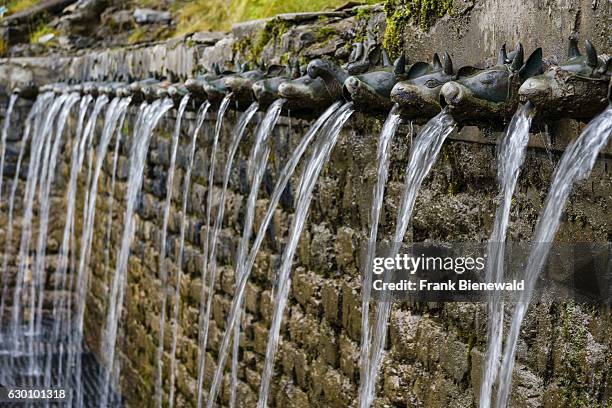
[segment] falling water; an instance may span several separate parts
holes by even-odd
[[[184,245],[185,232],[187,224],[187,204],[190,188],[192,170],[195,156],[196,142],[210,105],[207,101],[201,105],[196,118],[196,126],[192,136],[189,159],[184,179],[182,203],[182,214],[180,227],[179,250],[176,264],[178,266],[176,276],[174,298],[173,298],[172,343],[170,370],[171,374],[171,389],[173,389],[174,381],[176,358],[176,353],[177,335],[179,320],[180,296],[180,284],[182,276],[182,264]],[[173,396],[169,399],[173,401]]]
[[[206,221],[205,225],[206,231],[203,252],[202,284],[200,296],[199,325],[199,339],[198,343],[199,351],[198,367],[197,400],[197,407],[200,408],[202,404],[202,388],[205,369],[206,345],[206,339],[208,332],[208,326],[204,326],[204,319],[206,288],[205,282],[208,271],[208,258],[210,243],[210,229],[214,182],[214,174],[218,145],[218,141],[223,121],[224,116],[233,95],[230,92],[222,101],[218,110],[216,120],[211,153],[209,163],[208,185],[206,213]]]
[[[172,141],[170,161],[170,165],[166,181],[166,196],[163,211],[163,217],[160,242],[159,265],[159,272],[162,291],[162,302],[159,326],[159,341],[157,353],[157,380],[156,395],[158,402],[158,406],[162,407],[162,384],[163,352],[164,336],[167,295],[166,289],[167,285],[166,253],[167,228],[170,212],[170,208],[172,196],[176,159],[178,148],[182,117],[189,101],[189,95],[186,95],[181,99],[176,119]]]
[[[66,196],[66,211],[65,224],[60,248],[56,274],[60,279],[56,278],[54,284],[54,291],[59,294],[61,290],[71,290],[67,286],[68,262],[69,246],[74,244],[74,213],[76,202],[76,190],[77,178],[81,168],[84,156],[85,146],[85,138],[82,139],[85,116],[90,105],[93,99],[89,94],[81,98],[75,135],[72,141],[71,162],[70,174]],[[63,336],[71,331],[70,315],[63,296],[56,296],[53,301],[53,327],[51,333],[52,342],[58,345],[60,357],[58,370],[59,378],[62,378],[62,369],[64,346]],[[48,361],[47,370],[49,370],[51,364]]]
[[[105,372],[102,387],[101,406],[107,406],[111,381],[111,376],[114,371],[114,359],[118,322],[121,311],[127,275],[127,269],[131,242],[135,231],[135,225],[134,214],[139,193],[142,185],[144,168],[152,132],[165,113],[173,107],[173,101],[167,98],[163,100],[157,100],[150,105],[145,103],[141,104],[138,123],[134,130],[132,147],[130,153],[130,165],[126,198],[126,209],[124,221],[125,225],[115,271],[113,278],[109,295],[108,310],[102,341],[101,351],[107,368]]]
[[[2,187],[4,175],[4,168],[6,149],[6,142],[10,125],[13,109],[14,111],[14,106],[18,98],[18,93],[12,93],[9,102],[6,112],[5,119],[0,140],[0,204],[2,201]]]
[[[109,268],[110,261],[111,245],[112,247],[111,239],[113,215],[114,194],[116,181],[117,163],[118,165],[119,151],[123,136],[123,128],[127,114],[127,109],[120,116],[117,127],[117,137],[114,148],[111,173],[111,181],[107,199],[107,217],[104,251],[104,282],[107,282],[107,272]]]
[[[285,100],[280,98],[270,105],[257,131],[253,147],[249,155],[247,171],[247,176],[250,181],[251,185],[250,191],[247,199],[242,237],[237,250],[236,267],[236,271],[241,273],[243,270],[248,247],[252,233],[257,197],[269,157],[270,149],[268,142],[269,137],[276,124]],[[234,339],[232,355],[230,396],[229,407],[233,408],[236,402],[240,325],[242,310],[242,305],[238,313],[238,317],[234,325]],[[241,277],[236,276],[236,283]]]
[[[57,161],[60,149],[64,127],[71,109],[80,98],[78,94],[72,92],[66,101],[58,117],[56,134],[52,144],[50,139],[48,146],[50,146],[47,168],[44,163],[41,172],[39,195],[40,210],[38,216],[39,224],[37,241],[33,282],[30,288],[35,288],[36,294],[31,290],[30,296],[30,310],[36,310],[36,314],[34,319],[30,319],[30,332],[36,333],[42,336],[42,310],[43,300],[45,292],[44,287],[46,279],[46,272],[45,265],[46,257],[47,235],[49,219],[50,203],[50,191],[55,177]],[[33,363],[34,359],[32,347],[36,339],[31,336],[29,344],[29,351],[32,363],[30,368],[34,369]],[[45,387],[50,376],[45,371]],[[37,306],[35,306],[35,295],[38,300]]]
[[[29,262],[30,242],[32,235],[32,220],[34,208],[34,200],[38,183],[39,169],[41,164],[44,144],[50,138],[46,137],[49,131],[57,113],[68,96],[65,94],[53,99],[53,102],[43,113],[40,124],[36,126],[36,131],[32,138],[30,150],[30,158],[23,200],[23,215],[21,223],[21,237],[19,245],[19,252],[16,284],[13,293],[12,328],[12,340],[15,352],[19,352],[19,343],[21,327],[21,299],[26,269]]]
[[[98,118],[103,109],[109,102],[107,95],[101,95],[96,98],[92,112],[89,117],[85,126],[82,137],[85,143],[84,154],[87,154],[86,161],[88,165],[86,178],[84,180],[84,192],[82,222],[83,230],[85,230],[85,226],[87,222],[87,213],[89,197],[89,187],[91,184],[93,160],[94,148],[94,139]],[[74,237],[74,220],[72,220],[72,229],[70,239],[70,272],[71,270],[68,286],[72,291],[75,287],[75,281],[78,277],[76,261],[77,243]],[[67,300],[66,310],[69,315],[68,319],[69,325],[64,332],[67,337],[67,343],[74,345],[73,335],[75,334],[72,325],[73,298],[71,295]],[[74,354],[69,354],[69,365],[72,358],[73,360]],[[83,246],[82,240],[80,245]]]
[[[208,265],[209,269],[208,273],[208,279],[203,279],[202,284],[208,286],[208,294],[205,313],[203,319],[203,335],[201,347],[201,355],[205,355],[207,344],[209,327],[212,310],[212,306],[214,295],[214,288],[216,280],[216,253],[218,236],[222,225],[225,207],[225,199],[234,158],[247,126],[258,109],[258,103],[254,101],[240,117],[233,133],[233,137],[230,143],[229,150],[224,171],[223,183],[216,216],[211,235],[209,260]],[[204,363],[201,367],[204,368]]]
[[[487,250],[488,258],[486,269],[486,282],[501,282],[504,275],[504,257],[505,243],[512,199],[520,169],[523,163],[525,151],[529,138],[529,130],[531,123],[531,107],[529,103],[519,108],[513,117],[500,142],[497,153],[498,172],[497,176],[502,200],[497,209],[492,233],[489,239]],[[485,367],[483,371],[479,401],[481,408],[490,408],[491,391],[497,375],[500,354],[501,354],[504,308],[498,292],[490,292],[488,302],[489,316],[487,338],[488,349],[485,359]]]
[[[75,136],[72,142],[71,161],[70,175],[66,195],[66,220],[59,252],[58,266],[57,270],[60,280],[55,282],[55,291],[60,290],[60,288],[66,288],[66,277],[68,266],[68,255],[70,251],[70,246],[73,238],[74,226],[74,214],[76,203],[77,180],[81,170],[85,154],[85,148],[87,144],[86,138],[83,138],[83,126],[86,113],[93,99],[89,94],[81,98],[76,130]],[[63,319],[57,317],[62,307],[59,300],[61,298],[56,298],[54,302],[53,313],[56,318],[54,322],[54,341],[60,333]]]
[[[612,134],[612,105],[605,110],[591,121],[576,140],[567,147],[554,173],[550,189],[542,211],[537,222],[532,248],[528,261],[525,274],[525,285],[517,303],[514,312],[505,346],[499,377],[499,386],[496,407],[501,408],[506,407],[508,402],[515,356],[516,346],[522,321],[526,312],[538,277],[549,251],[560,223],[561,216],[574,183],[586,179],[590,174],[599,153],[607,144]]]
[[[22,227],[18,259],[19,263],[15,288],[13,294],[12,326],[14,347],[15,354],[19,353],[19,342],[24,338],[20,335],[22,331],[21,322],[22,312],[22,293],[24,284],[27,280],[26,271],[28,267],[32,230],[32,223],[35,195],[39,180],[39,171],[47,167],[48,157],[52,140],[51,134],[54,129],[52,125],[63,104],[70,97],[67,95],[59,95],[45,113],[42,121],[31,141],[30,156],[26,186],[24,194],[24,211],[22,221]],[[34,282],[30,281],[30,323],[34,323],[34,300],[35,287]],[[23,333],[34,337],[33,327],[31,324],[29,333]],[[32,367],[34,361],[31,361],[30,370],[34,371]],[[43,149],[46,145],[48,148]],[[27,343],[31,344],[32,340]]]
[[[242,271],[237,271],[235,276],[239,277],[230,309],[226,325],[226,330],[219,348],[217,367],[208,397],[207,408],[212,408],[221,384],[225,363],[228,353],[234,327],[238,318],[245,292],[247,283],[258,252],[281,196],[307,147],[325,123],[340,107],[340,103],[336,102],[332,105],[316,120],[302,139],[281,171],[277,182],[274,188],[267,211],[261,223],[245,264]]]
[[[405,175],[405,189],[400,204],[392,248],[389,257],[394,258],[399,251],[409,224],[417,194],[424,179],[428,174],[435,161],[444,141],[454,128],[454,122],[448,111],[444,110],[429,121],[421,130],[414,141]],[[368,378],[370,385],[366,385],[369,399],[365,401],[365,406],[370,406],[375,396],[375,386],[379,368],[382,358],[391,307],[391,301],[386,293],[378,304],[376,314],[376,321],[372,343]]]
[[[130,97],[123,99],[113,99],[106,114],[103,128],[96,152],[96,160],[93,175],[90,181],[90,189],[85,203],[86,208],[81,237],[81,244],[75,291],[77,303],[75,321],[75,338],[70,349],[71,355],[69,362],[76,360],[75,376],[77,383],[76,390],[76,402],[79,407],[83,407],[83,397],[81,383],[82,354],[80,349],[83,337],[83,324],[85,308],[86,293],[88,285],[89,275],[88,269],[95,222],[95,215],[99,177],[106,158],[107,150],[120,118],[126,111],[131,101]]]
[[[46,111],[45,109],[52,99],[51,93],[46,93],[37,98],[26,120],[24,132],[21,142],[21,146],[17,162],[13,181],[9,198],[7,229],[5,240],[5,246],[2,267],[2,281],[3,285],[0,300],[0,341],[3,347],[9,345],[4,340],[5,334],[2,327],[8,293],[8,264],[9,254],[11,254],[13,249],[12,240],[13,242],[13,216],[15,199],[20,177],[22,162],[31,133],[36,133],[42,117]]]
[[[296,208],[278,276],[273,316],[267,344],[266,354],[259,394],[258,408],[266,407],[269,394],[269,389],[278,342],[282,318],[289,293],[291,282],[291,267],[299,239],[307,218],[315,184],[324,165],[328,161],[331,151],[335,145],[342,128],[353,112],[352,103],[346,103],[338,111],[326,124],[314,149],[313,154],[304,171],[300,180],[300,188],[297,194]]]
[[[378,167],[377,172],[377,181],[373,190],[372,206],[370,216],[370,234],[368,242],[362,286],[362,311],[360,367],[360,382],[359,399],[361,408],[367,408],[372,398],[373,384],[369,379],[370,371],[369,367],[370,363],[369,359],[370,355],[369,347],[371,343],[372,335],[370,331],[369,314],[369,309],[371,294],[373,260],[375,253],[379,219],[383,201],[389,166],[391,141],[401,121],[398,111],[397,103],[391,110],[384,124],[378,141],[377,154]]]
[[[60,277],[56,278],[54,284],[54,289],[57,294],[61,290],[69,290],[66,284],[68,269],[68,260],[69,246],[75,244],[70,240],[73,240],[74,227],[74,211],[76,203],[76,190],[77,178],[83,162],[85,147],[85,138],[82,139],[84,119],[89,106],[93,99],[91,96],[87,95],[81,98],[75,136],[72,142],[71,163],[70,176],[67,189],[66,200],[66,220],[59,252],[58,264],[55,275]],[[60,354],[58,371],[60,379],[62,376],[62,367],[64,347],[64,342],[60,341],[60,337],[71,330],[67,307],[64,303],[65,300],[63,296],[56,296],[53,302],[53,326],[51,334],[52,342],[58,345]],[[47,371],[51,365],[47,364]]]

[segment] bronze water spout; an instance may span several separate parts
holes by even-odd
[[[465,66],[459,69],[455,79],[444,84],[440,91],[440,103],[442,107],[448,106],[453,118],[459,122],[487,122],[495,124],[509,120],[519,104],[518,91],[521,84],[529,78],[542,73],[542,50],[538,47],[525,62],[523,48],[520,43],[512,60],[507,57],[504,46],[500,51],[496,65],[487,69],[483,69],[471,66]]]
[[[521,101],[532,101],[536,107],[536,119],[548,119],[571,118],[583,120],[588,120],[603,110],[608,105],[608,88],[612,74],[612,57],[599,57],[594,47],[589,41],[585,41],[585,55],[580,54],[576,40],[571,39],[568,51],[568,60],[561,65],[551,67],[542,74],[528,79],[520,86],[519,93]]]
[[[406,75],[406,80],[397,83],[393,88],[391,92],[391,100],[400,106],[402,116],[408,119],[428,119],[436,115],[441,110],[440,101],[440,91],[444,84],[452,80],[454,76],[453,65],[450,55],[446,51],[443,65],[437,53],[433,55],[433,65],[423,62],[417,62],[411,66]]]

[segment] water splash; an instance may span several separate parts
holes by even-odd
[[[159,341],[157,353],[157,362],[156,397],[158,402],[158,406],[161,407],[163,394],[162,385],[163,356],[163,351],[165,324],[165,314],[167,299],[167,294],[166,290],[167,284],[166,254],[167,246],[167,232],[173,188],[176,158],[178,150],[179,141],[182,119],[183,115],[190,98],[189,95],[185,95],[180,102],[175,123],[175,127],[172,138],[170,165],[166,181],[166,195],[163,210],[159,260],[159,272],[162,291],[162,303],[160,316]],[[170,391],[171,396],[169,401],[172,401],[172,389]],[[171,407],[173,402],[170,402]]]
[[[202,284],[200,296],[199,325],[199,339],[198,343],[199,351],[198,367],[197,398],[197,408],[201,408],[202,402],[202,389],[205,370],[206,348],[208,330],[208,326],[204,326],[205,322],[204,316],[205,310],[206,286],[205,284],[208,272],[209,251],[210,245],[211,215],[213,200],[214,176],[218,143],[224,116],[233,95],[230,93],[224,97],[217,113],[211,153],[209,163],[208,184],[206,214],[206,229],[203,253]]]
[[[191,177],[195,156],[196,142],[210,105],[207,101],[200,106],[196,120],[196,126],[192,136],[189,159],[184,179],[182,205],[182,214],[180,227],[179,246],[179,250],[176,265],[178,266],[177,270],[173,303],[172,338],[172,344],[170,360],[171,385],[174,389],[174,381],[176,358],[176,349],[178,332],[180,301],[180,285],[182,277],[182,262],[184,249],[185,233],[187,222],[187,205],[190,189]]]
[[[108,310],[102,341],[101,350],[107,368],[104,374],[100,400],[102,406],[107,406],[108,401],[112,375],[116,375],[114,362],[117,331],[123,300],[127,275],[127,269],[131,243],[135,230],[134,214],[137,200],[143,181],[143,173],[152,132],[161,118],[174,106],[173,101],[167,98],[163,100],[157,100],[150,105],[145,103],[141,104],[138,123],[134,130],[132,147],[130,153],[130,165],[126,196],[126,208],[124,220],[125,227],[123,233],[120,249],[109,295]]]
[[[212,408],[220,387],[226,360],[229,352],[230,341],[233,333],[232,329],[236,324],[244,297],[247,283],[251,273],[256,257],[281,196],[308,146],[324,124],[340,107],[340,102],[336,102],[329,107],[313,124],[304,136],[279,174],[279,178],[275,186],[265,215],[260,225],[254,242],[242,271],[237,271],[235,276],[239,277],[227,320],[225,333],[220,344],[217,362],[217,367],[208,397],[207,408]]]
[[[501,203],[497,208],[492,232],[487,247],[487,261],[485,274],[487,282],[502,282],[504,274],[504,259],[505,243],[513,195],[529,138],[529,131],[531,123],[531,106],[525,104],[517,110],[503,135],[497,151],[498,172],[497,177],[501,193]],[[488,346],[481,383],[479,403],[481,408],[489,408],[492,389],[496,379],[501,351],[504,313],[504,306],[499,293],[494,291],[489,293],[488,305],[489,317],[487,331],[487,342]]]
[[[262,179],[264,175],[270,152],[270,148],[268,140],[275,126],[281,112],[283,106],[286,101],[282,98],[272,103],[268,109],[257,131],[253,147],[249,155],[247,171],[247,176],[251,183],[250,191],[247,199],[243,230],[237,252],[236,265],[236,273],[242,273],[249,243],[252,233],[257,198]],[[230,399],[229,404],[230,408],[235,407],[236,402],[238,379],[237,380],[239,349],[240,325],[243,304],[239,309],[239,314],[234,327],[234,340],[232,354],[230,394]],[[240,278],[240,276],[236,276],[236,283]]]
[[[263,408],[267,406],[269,391],[273,368],[279,337],[282,318],[287,301],[291,284],[291,268],[295,252],[308,215],[314,189],[317,180],[324,165],[329,159],[331,151],[335,145],[342,128],[354,111],[350,102],[343,105],[333,117],[327,122],[315,147],[312,155],[302,175],[298,192],[296,208],[278,276],[278,281],[276,286],[277,294],[275,298],[273,317],[269,334],[259,394],[258,408]]]
[[[412,146],[408,165],[405,174],[405,189],[400,204],[394,237],[389,257],[395,257],[399,251],[409,224],[417,194],[424,179],[428,174],[436,159],[444,141],[454,128],[454,122],[448,111],[444,110],[433,118],[424,126],[416,137]],[[365,406],[370,406],[375,396],[374,386],[376,382],[385,344],[391,307],[391,302],[389,294],[385,293],[377,306],[375,326],[373,330],[374,334],[372,341],[368,379],[371,384],[370,399]]]
[[[378,167],[377,172],[377,181],[373,190],[372,206],[370,216],[370,231],[364,268],[364,273],[362,287],[362,305],[360,371],[360,378],[359,399],[361,408],[369,407],[373,399],[374,384],[370,376],[370,346],[372,339],[369,320],[369,310],[371,295],[373,259],[375,254],[379,220],[384,196],[385,186],[388,176],[388,171],[390,160],[390,153],[391,141],[401,121],[398,111],[399,107],[396,103],[391,110],[384,124],[378,141],[377,154]]]
[[[589,176],[599,153],[607,144],[612,134],[612,105],[605,110],[591,121],[576,140],[567,147],[554,173],[552,182],[542,211],[537,222],[531,251],[528,261],[525,274],[525,286],[516,305],[505,345],[501,368],[499,375],[499,384],[496,407],[501,408],[506,407],[508,403],[517,342],[521,325],[528,307],[538,277],[543,265],[546,260],[557,230],[570,193],[574,183],[585,179]]]

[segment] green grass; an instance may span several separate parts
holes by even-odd
[[[34,6],[42,0],[11,0],[5,5],[9,11],[5,14],[8,15],[14,14],[27,9]]]
[[[177,34],[201,31],[226,31],[230,29],[231,25],[243,21],[261,19],[284,13],[303,12],[314,12],[332,10],[346,3],[346,0],[195,0],[197,1],[182,2],[174,6],[174,12],[178,15]],[[364,0],[363,4],[374,4],[380,0]]]
[[[58,34],[59,33],[48,26],[43,24],[30,34],[30,44],[34,44],[39,42],[40,38],[48,34],[54,34],[57,38]],[[56,42],[56,38],[55,38],[44,44],[47,45],[51,45],[55,40]]]

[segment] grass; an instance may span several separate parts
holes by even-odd
[[[34,31],[30,34],[30,44],[34,44],[39,42],[40,38],[48,34],[54,34],[57,38],[58,32],[46,25],[42,24]],[[49,45],[55,41],[57,40],[55,38],[44,44]]]
[[[147,32],[146,28],[142,27],[138,27],[133,30],[133,31],[128,38],[128,43],[131,44],[135,44],[140,42],[146,39],[146,32]]]
[[[6,4],[7,10],[6,16],[11,15],[27,9],[34,6],[42,0],[11,0]]]
[[[200,31],[226,31],[230,29],[232,24],[244,21],[260,19],[271,17],[277,14],[299,12],[314,12],[334,9],[345,4],[347,0],[195,0],[197,1],[181,2],[174,6],[174,12],[178,17],[177,34],[182,34]],[[364,4],[374,4],[381,0],[363,0]]]
[[[0,38],[0,57],[4,57],[7,53],[9,48],[7,42],[2,38]]]

